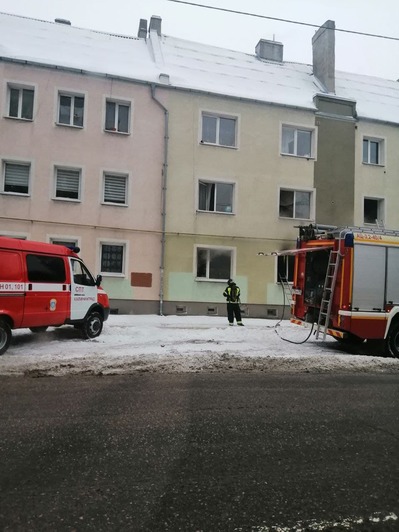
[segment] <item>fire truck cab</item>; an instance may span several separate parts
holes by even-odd
[[[375,228],[353,227],[321,227],[309,225],[300,227],[295,256],[295,264],[292,294],[291,321],[298,324],[309,322],[316,325],[316,339],[322,332],[324,340],[327,334],[342,342],[355,343],[367,340],[384,340],[385,350],[388,355],[399,358],[399,231]]]
[[[50,326],[58,326],[70,324],[81,330],[83,337],[89,339],[101,335],[104,321],[109,317],[109,305],[108,296],[101,286],[101,276],[94,278],[77,254],[79,248],[72,249],[59,245],[0,237],[0,355],[6,351],[10,343],[13,329],[28,328],[33,332],[42,332]]]

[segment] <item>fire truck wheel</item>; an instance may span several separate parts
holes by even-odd
[[[386,349],[388,355],[395,358],[399,358],[399,321],[393,323],[390,328],[388,334],[386,342]]]
[[[46,326],[42,326],[40,327],[32,327],[30,328],[31,332],[36,333],[41,333],[46,331],[48,327]]]
[[[7,349],[8,348],[11,341],[12,334],[11,329],[8,323],[4,320],[0,320],[0,355],[2,355]]]
[[[101,315],[97,312],[93,312],[88,315],[84,322],[82,326],[82,331],[83,337],[87,339],[91,339],[95,338],[101,334],[103,326],[103,319]]]

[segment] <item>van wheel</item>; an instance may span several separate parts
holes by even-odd
[[[30,328],[31,332],[36,333],[42,333],[46,331],[48,327],[46,326],[41,326],[39,327],[32,327]]]
[[[103,326],[103,319],[101,315],[97,312],[93,312],[89,314],[83,323],[81,328],[82,332],[84,338],[88,339],[92,339],[97,337],[101,334]]]
[[[399,358],[399,322],[395,322],[397,323],[392,324],[389,330],[385,345],[386,347],[386,353],[387,355],[395,358]]]
[[[0,355],[2,355],[8,348],[11,341],[12,335],[11,329],[8,323],[4,320],[0,320]]]

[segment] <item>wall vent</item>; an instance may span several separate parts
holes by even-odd
[[[207,309],[207,314],[210,315],[218,315],[218,307],[210,306],[208,306]]]
[[[176,314],[179,315],[186,315],[187,313],[187,307],[183,305],[177,305],[176,308]]]
[[[240,308],[242,316],[248,317],[249,315],[249,309],[247,305],[241,305]]]
[[[268,308],[267,311],[267,317],[273,318],[277,318],[277,309],[275,308]]]

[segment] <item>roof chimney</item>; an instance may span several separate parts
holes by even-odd
[[[140,19],[138,31],[138,38],[144,38],[144,40],[147,36],[147,20],[145,19]]]
[[[313,56],[313,73],[324,86],[328,92],[335,93],[335,21],[328,20],[322,25],[312,38]]]
[[[150,20],[150,24],[149,29],[150,31],[155,30],[160,37],[161,35],[161,28],[162,20],[160,16],[159,16],[153,15]]]
[[[282,63],[283,59],[283,44],[280,42],[272,41],[268,40],[260,39],[255,49],[256,56],[260,59],[278,62]]]

